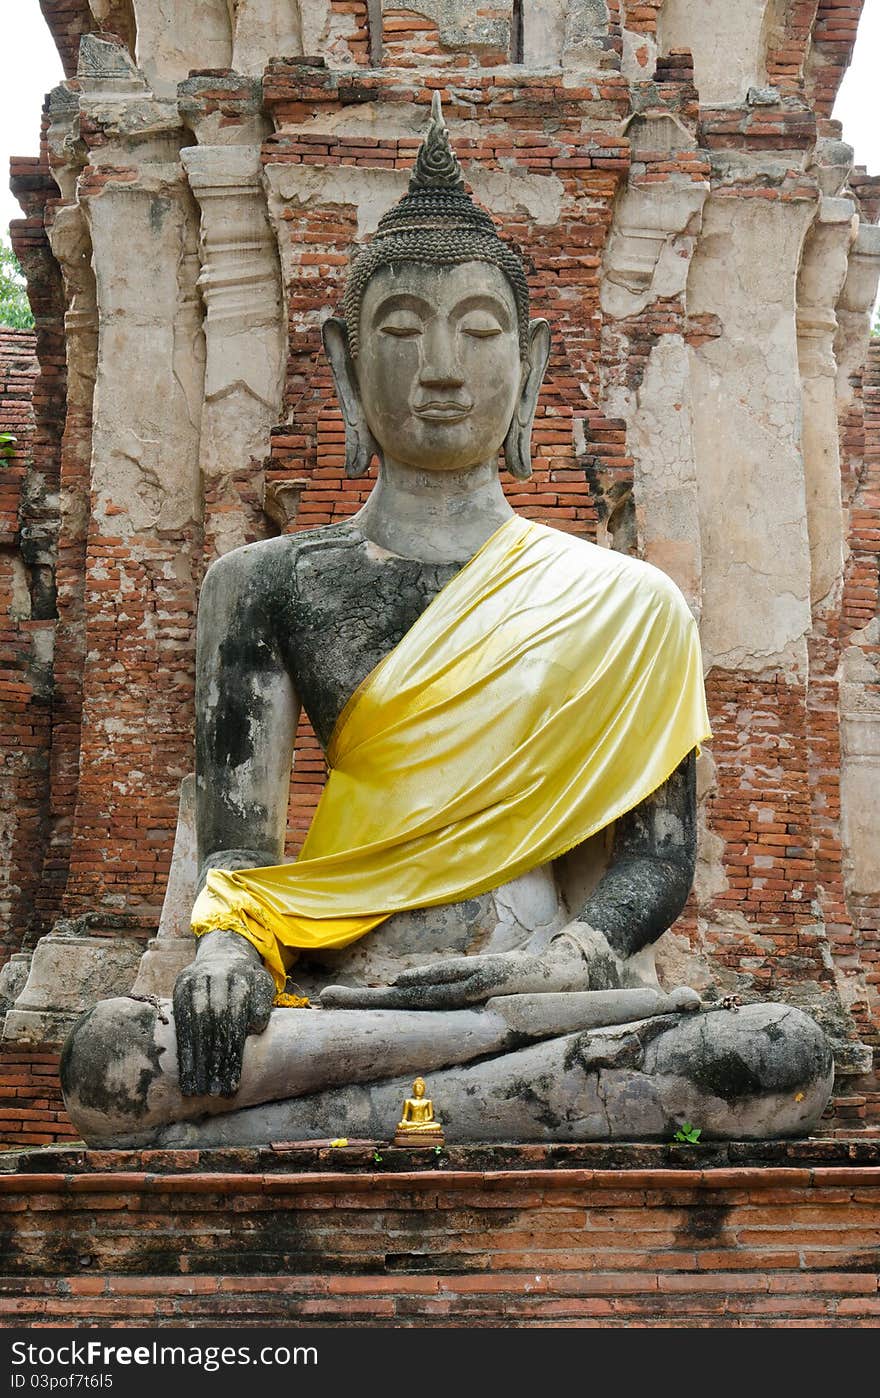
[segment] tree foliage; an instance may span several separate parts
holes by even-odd
[[[34,320],[28,300],[25,287],[25,279],[16,255],[9,244],[0,238],[0,325],[21,329],[31,329],[34,325]]]

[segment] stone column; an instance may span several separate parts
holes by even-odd
[[[316,50],[303,48],[303,26],[301,13],[303,9],[319,12],[322,28],[330,5],[323,0],[318,5],[299,0],[229,0],[232,10],[234,29],[231,67],[238,73],[259,76],[271,58],[275,56],[294,57]]]
[[[232,26],[228,0],[133,0],[137,33],[136,59],[155,95],[172,96],[176,91],[177,83],[195,69],[228,69],[232,60]]]
[[[702,554],[703,604],[701,634],[712,725],[716,788],[709,806],[710,829],[722,840],[718,880],[699,910],[697,925],[714,964],[727,957],[739,990],[760,991],[769,974],[793,1001],[818,1016],[834,1042],[838,1065],[852,1071],[861,1054],[837,986],[828,974],[834,944],[819,879],[816,848],[828,822],[815,797],[813,695],[808,646],[812,632],[810,540],[801,434],[802,396],[796,327],[796,283],[804,242],[817,210],[817,198],[804,186],[771,185],[760,159],[741,158],[704,206],[702,234],[688,279],[688,315],[716,319],[713,336],[691,347],[691,369]],[[769,973],[752,958],[756,945],[774,969]]]
[[[776,0],[701,0],[697,5],[691,0],[666,0],[659,13],[657,32],[661,54],[667,54],[672,50],[688,49],[693,55],[696,84],[703,104],[710,106],[739,103],[745,100],[749,87],[766,84],[766,56],[768,36],[768,22]]]
[[[88,653],[85,680],[86,739],[82,748],[78,831],[83,859],[72,873],[70,893],[79,908],[99,898],[108,907],[131,908],[133,899],[157,910],[165,880],[145,833],[157,820],[174,829],[169,804],[190,759],[191,743],[195,591],[201,571],[200,491],[198,457],[204,371],[202,308],[197,289],[198,268],[196,211],[179,163],[147,161],[118,175],[116,169],[80,187],[95,255],[100,325],[92,463],[92,521],[86,567]],[[93,844],[103,836],[115,856],[96,863]],[[151,820],[146,814],[154,802],[160,807]]]
[[[880,782],[880,620],[876,617],[847,636],[841,659],[840,712],[841,734],[841,816],[844,877],[848,896],[857,904],[874,905],[880,894],[880,846],[877,839],[876,798]],[[838,403],[842,413],[850,409],[854,394],[853,380],[862,379],[861,444],[850,453],[851,516],[857,533],[869,539],[872,513],[869,499],[878,477],[877,463],[880,429],[880,356],[877,339],[867,339],[880,277],[880,226],[862,224],[850,254],[847,276],[837,308],[838,327],[835,342],[838,377]],[[876,567],[865,550],[862,580],[869,581],[876,594]]]
[[[880,783],[880,665],[876,657],[880,648],[880,620],[876,619],[852,637],[853,643],[845,649],[842,656],[840,697],[841,719],[841,809],[844,877],[848,894],[857,900],[876,899],[880,893],[880,848],[877,837],[876,796]]]
[[[698,618],[701,606],[701,543],[693,433],[689,351],[684,336],[685,294],[689,267],[697,242],[710,181],[669,175],[657,182],[646,182],[646,153],[667,152],[670,162],[677,157],[672,153],[695,148],[691,134],[671,115],[659,114],[636,119],[628,128],[633,150],[633,165],[628,186],[618,198],[603,261],[601,292],[602,310],[618,324],[605,338],[620,337],[619,372],[606,386],[608,412],[627,422],[627,446],[633,457],[633,487],[640,554],[675,579]],[[628,363],[634,342],[656,341],[645,364],[636,369]],[[657,334],[648,312],[660,298],[665,304],[665,333]]]
[[[846,277],[836,308],[837,329],[834,344],[834,354],[837,370],[838,411],[842,413],[852,400],[852,377],[861,370],[866,358],[872,312],[876,301],[880,271],[880,226],[861,222],[849,254]]]
[[[276,241],[268,220],[258,146],[204,146],[186,147],[181,154],[189,182],[201,210],[200,285],[206,308],[206,371],[201,427],[200,467],[204,497],[204,541],[206,561],[265,534],[265,520],[262,510],[262,470],[270,445],[270,431],[280,418],[286,340],[280,267]]]
[[[811,567],[811,603],[814,608],[835,604],[842,576],[843,560],[843,534],[834,340],[837,327],[835,307],[846,279],[849,251],[857,230],[857,217],[852,199],[822,196],[816,218],[807,236],[797,283],[797,341],[802,390],[802,440]]]
[[[78,786],[85,650],[84,574],[90,507],[90,474],[93,402],[98,352],[98,313],[91,243],[84,213],[76,199],[76,183],[87,155],[78,137],[78,98],[61,88],[50,103],[49,154],[54,176],[65,200],[57,209],[47,229],[52,249],[61,269],[66,294],[65,335],[67,382],[67,409],[61,452],[59,488],[59,528],[56,569],[57,617],[54,654],[53,738],[50,759],[50,833],[51,869],[62,896],[68,870]]]
[[[595,69],[614,65],[614,50],[609,36],[610,12],[607,0],[528,0],[522,6],[522,60],[527,67],[540,68],[555,66]]]
[[[181,133],[176,105],[157,102],[122,50],[111,44],[84,40],[79,101],[94,148],[76,191],[93,250],[99,325],[90,476],[90,517],[84,569],[85,654],[78,786],[64,918],[38,945],[26,986],[6,1019],[5,1040],[58,1045],[76,1016],[98,998],[126,991],[133,982],[146,933],[156,929],[169,864],[179,782],[192,765],[195,593],[202,562],[198,453],[204,370],[201,305],[198,293],[197,213],[178,158]]]
[[[801,396],[795,328],[795,284],[800,252],[816,206],[809,200],[743,198],[721,189],[704,205],[702,234],[688,280],[688,313],[717,317],[722,333],[691,351],[696,458],[699,487],[703,588],[702,642],[706,669],[716,665],[731,671],[759,673],[778,667],[806,676],[806,639],[810,630],[810,558],[800,434]]]

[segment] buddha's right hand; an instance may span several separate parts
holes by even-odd
[[[215,1095],[232,1097],[239,1088],[245,1041],[250,1033],[260,1033],[267,1027],[275,993],[274,983],[255,948],[235,931],[219,930],[205,934],[199,941],[196,960],[179,974],[173,990],[173,1000],[181,1092],[187,1096]]]

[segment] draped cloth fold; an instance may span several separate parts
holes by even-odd
[[[696,625],[677,586],[655,567],[515,516],[498,529],[468,564],[442,589],[400,642],[359,686],[341,713],[327,750],[329,777],[300,855],[292,864],[235,871],[212,870],[193,910],[192,926],[196,936],[220,927],[238,931],[257,947],[280,988],[297,950],[347,946],[397,911],[456,901],[488,891],[566,852],[647,798],[710,733]]]

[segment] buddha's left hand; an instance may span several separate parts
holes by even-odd
[[[582,990],[589,987],[583,958],[566,943],[554,943],[539,956],[520,952],[452,957],[404,972],[394,982],[396,1004],[421,1009],[446,1009],[481,1003],[496,995]]]

